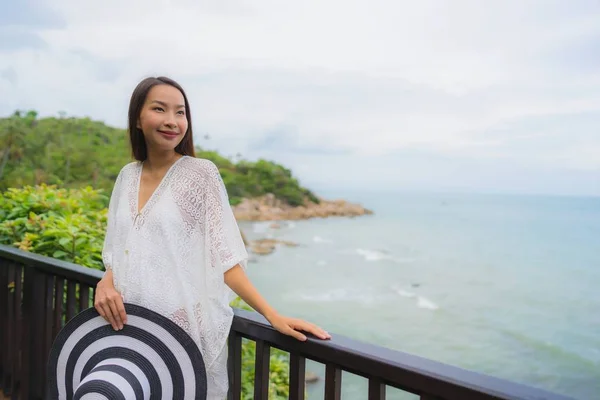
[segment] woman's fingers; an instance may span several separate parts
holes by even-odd
[[[123,298],[119,295],[118,294],[116,301],[115,299],[116,303],[117,311],[121,320],[123,324],[127,324],[127,317],[123,301]]]
[[[125,309],[121,295],[115,291],[108,296],[101,292],[96,295],[98,299],[95,304],[95,307],[98,312],[115,330],[119,330],[123,328],[124,323],[126,323],[126,314]]]
[[[109,307],[112,314],[112,317],[114,320],[118,330],[122,329],[123,328],[123,324],[119,310],[115,300],[111,299],[108,302]],[[114,329],[115,325],[113,325]]]
[[[112,325],[113,329],[117,330],[118,326],[112,314],[111,308],[110,307],[107,303],[106,299],[100,299],[95,302],[95,309],[98,311],[99,315]]]
[[[289,330],[287,329],[283,332],[298,339],[302,341],[306,340],[306,336],[302,333],[298,331],[306,332],[312,334],[317,337],[324,340],[332,338],[326,331],[319,327],[311,323],[302,320],[294,319],[290,319],[288,323]]]
[[[317,326],[311,323],[301,320],[297,320],[299,321],[295,321],[294,328],[299,329],[312,334],[316,336],[321,339],[330,339],[331,337],[328,332]]]
[[[307,337],[305,335],[298,331],[294,329],[290,328],[287,328],[284,333],[297,339],[301,341],[306,341],[307,339]]]
[[[98,301],[96,301],[94,305],[95,308],[102,318],[106,319],[107,317],[105,312],[102,307]]]
[[[119,330],[120,328],[120,324],[115,317],[113,313],[112,309],[108,303],[103,306],[103,307],[106,317],[105,319],[110,323],[114,330]]]
[[[331,337],[331,335],[327,332],[321,328],[317,326],[313,325],[313,326],[310,331],[312,333],[316,336],[322,339],[330,339]]]

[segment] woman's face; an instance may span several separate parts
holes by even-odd
[[[165,84],[153,86],[149,91],[139,117],[138,126],[143,132],[146,143],[149,150],[157,150],[161,151],[174,150],[177,145],[182,141],[187,131],[188,125],[187,117],[185,111],[185,101],[181,92],[175,87]]]

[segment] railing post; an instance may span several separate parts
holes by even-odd
[[[25,278],[23,296],[23,312],[22,345],[23,349],[22,358],[23,361],[20,380],[21,396],[22,400],[37,399],[42,399],[43,395],[43,380],[46,356],[43,353],[43,342],[39,332],[43,332],[45,293],[45,275],[33,267],[27,267],[25,270]]]
[[[0,330],[0,346],[2,347],[0,350],[0,395],[3,390],[9,387],[10,383],[9,377],[10,375],[10,360],[9,356],[10,348],[10,337],[11,327],[7,324],[10,323],[9,316],[9,312],[10,306],[9,302],[10,296],[8,286],[10,281],[9,272],[9,267],[3,266],[0,270],[0,298],[2,302],[6,301],[6,304],[2,303],[0,307],[0,320],[5,328]]]
[[[326,366],[325,396],[325,400],[341,400],[341,392],[342,370],[336,365],[329,363]]]
[[[294,353],[290,353],[290,364],[289,381],[290,391],[289,396],[290,400],[305,400],[305,369],[306,361],[305,357],[299,355]]]
[[[17,381],[16,371],[18,371],[18,355],[19,348],[17,344],[18,338],[18,332],[17,328],[18,320],[18,316],[17,307],[20,307],[20,303],[18,287],[17,280],[21,280],[20,269],[15,264],[9,263],[4,273],[7,273],[7,280],[2,282],[2,291],[3,293],[0,298],[7,298],[6,309],[2,306],[4,315],[1,320],[6,323],[5,329],[2,329],[5,336],[2,351],[4,355],[2,362],[4,374],[3,379],[3,387],[6,394],[12,395],[14,386]]]
[[[384,400],[386,397],[386,385],[376,378],[370,378],[368,384],[368,400]]]
[[[270,358],[270,345],[263,340],[256,340],[255,361],[254,398],[252,399],[259,400],[268,400],[269,386]]]
[[[9,313],[8,325],[12,340],[8,349],[11,361],[9,368],[11,372],[11,380],[8,392],[12,399],[18,399],[20,380],[19,382],[22,362],[21,358],[22,328],[22,302],[23,268],[20,264],[12,263],[14,283],[12,290],[12,305],[12,309]]]
[[[242,338],[233,328],[230,332],[228,340],[228,365],[229,385],[228,400],[241,400],[241,380],[242,346]]]

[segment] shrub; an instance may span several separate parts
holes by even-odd
[[[100,191],[89,188],[77,189],[58,189],[54,186],[41,185],[36,187],[27,186],[21,189],[8,189],[0,198],[0,243],[15,246],[24,250],[78,264],[91,268],[103,270],[101,254],[107,211],[106,207],[107,199]]]

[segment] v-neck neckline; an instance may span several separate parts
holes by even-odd
[[[143,160],[139,164],[138,173],[136,185],[135,196],[135,206],[136,218],[150,208],[152,202],[156,201],[155,198],[158,198],[161,190],[167,180],[168,177],[175,167],[181,160],[187,156],[183,155],[171,165],[160,181],[141,209],[139,207],[139,201],[141,185],[141,181],[143,170]]]

